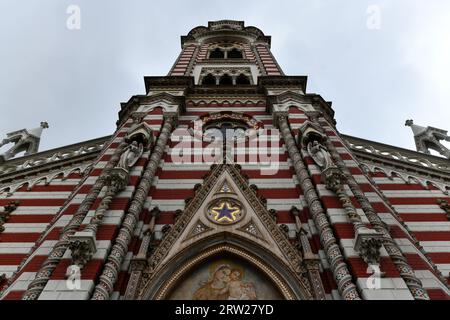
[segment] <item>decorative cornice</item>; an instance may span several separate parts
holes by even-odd
[[[147,94],[152,88],[171,87],[177,87],[186,88],[194,86],[194,78],[189,76],[145,76],[144,79],[146,91]]]
[[[271,37],[266,35],[259,29],[255,27],[251,26],[244,27],[244,21],[227,20],[220,20],[218,21],[209,21],[207,27],[203,26],[198,26],[194,28],[185,36],[181,36],[181,43],[182,47],[186,44],[200,40],[201,38],[210,37],[233,36],[239,36],[247,38],[256,41],[266,43],[269,47],[271,42]]]
[[[55,167],[59,168],[84,161],[88,159],[94,159],[103,148],[111,136],[108,136],[99,138],[46,151],[37,153],[32,155],[18,158],[7,161],[0,166],[0,185],[3,185],[21,177],[26,175],[29,180],[29,177],[43,171],[47,172],[54,169]]]
[[[345,135],[341,135],[356,155],[371,160],[399,168],[405,168],[423,174],[435,177],[439,179],[450,180],[450,161],[446,159],[431,155],[424,154],[414,151],[380,143],[355,137]]]
[[[258,77],[258,85],[262,88],[273,86],[279,87],[282,86],[297,86],[301,88],[303,92],[306,92],[307,78],[307,76],[285,76],[281,75],[283,76],[262,76]]]

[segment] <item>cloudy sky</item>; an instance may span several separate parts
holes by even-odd
[[[143,75],[166,75],[180,51],[180,37],[194,27],[207,24],[208,20],[230,19],[243,20],[249,25],[257,26],[266,34],[272,36],[272,51],[287,75],[308,75],[308,91],[321,94],[326,100],[333,101],[339,132],[407,148],[414,148],[413,138],[409,128],[404,127],[405,119],[412,118],[419,123],[450,130],[450,0],[371,0],[320,0],[308,1],[198,0],[183,1],[95,0],[0,0],[0,136],[17,129],[38,126],[40,121],[47,120],[51,127],[42,136],[41,151],[111,134],[114,130],[120,102],[128,100],[131,95],[144,93]],[[71,4],[80,7],[81,23],[79,31],[67,29],[68,8]]]

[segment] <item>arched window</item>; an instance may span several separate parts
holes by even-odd
[[[233,82],[232,77],[231,77],[227,74],[223,75],[220,79],[220,85],[231,85],[229,86],[233,85]]]
[[[209,57],[211,59],[224,59],[225,57],[224,51],[219,48],[214,49],[210,54]]]
[[[232,50],[227,53],[227,57],[230,59],[242,59],[243,57],[243,56],[241,51],[235,48],[232,49]]]
[[[243,74],[240,74],[236,79],[236,84],[239,85],[249,85],[251,84],[249,78]]]
[[[216,79],[212,74],[208,74],[208,75],[204,77],[202,81],[202,85],[216,85]]]

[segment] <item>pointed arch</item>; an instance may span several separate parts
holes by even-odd
[[[286,265],[269,251],[255,242],[249,240],[238,235],[226,232],[224,232],[208,237],[204,238],[194,243],[180,252],[155,273],[152,278],[158,281],[149,281],[142,289],[137,299],[143,300],[156,299],[156,300],[167,299],[183,277],[191,273],[203,263],[220,255],[228,254],[230,257],[242,260],[251,265],[265,276],[279,292],[284,299],[291,300],[309,300],[313,299],[310,290],[302,285],[302,284]],[[168,279],[163,282],[158,279]]]

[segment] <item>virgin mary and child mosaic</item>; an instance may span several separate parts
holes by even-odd
[[[170,299],[179,300],[262,300],[281,299],[280,293],[270,280],[255,267],[243,261],[231,259],[218,259],[212,261],[203,263],[196,270],[189,272],[188,276],[173,290]]]
[[[244,270],[240,268],[233,267],[228,264],[223,264],[213,269],[208,280],[201,283],[199,288],[193,293],[193,300],[256,300],[257,296],[254,282],[248,282],[243,280]]]

